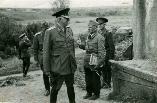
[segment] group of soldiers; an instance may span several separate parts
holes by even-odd
[[[38,62],[43,73],[43,79],[45,87],[45,96],[48,96],[50,93],[50,103],[56,103],[58,93],[64,81],[67,87],[67,92],[69,100],[69,103],[76,103],[75,101],[74,82],[74,74],[77,68],[77,65],[75,57],[75,47],[74,42],[73,33],[72,29],[68,26],[70,19],[68,15],[70,8],[61,8],[56,12],[51,15],[57,18],[55,20],[55,25],[49,28],[46,22],[42,24],[42,28],[41,32],[36,33],[34,37],[33,43],[34,55],[34,60]],[[80,48],[87,51],[84,58],[84,66],[85,76],[86,88],[87,94],[82,98],[86,99],[95,100],[100,96],[101,83],[100,82],[100,76],[102,73],[104,80],[103,85],[106,89],[111,87],[111,66],[109,60],[114,58],[114,46],[112,38],[112,34],[105,28],[106,23],[109,22],[107,18],[100,17],[95,20],[90,20],[88,26],[88,35],[86,41],[84,42],[78,40],[77,42]],[[19,50],[19,56],[23,61],[23,76],[26,77],[29,66],[28,63],[30,63],[30,55],[28,55],[28,49],[31,45],[29,40],[25,34],[20,35]],[[22,40],[25,38],[26,40]]]

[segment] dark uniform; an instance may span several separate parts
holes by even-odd
[[[19,58],[22,59],[23,63],[23,76],[25,77],[27,74],[30,64],[30,54],[28,49],[31,45],[31,43],[29,39],[27,38],[26,34],[22,34],[21,36],[20,34],[19,40],[20,38],[19,45]]]
[[[100,71],[99,72],[100,65],[103,65],[103,62],[105,58],[105,48],[104,44],[105,40],[103,36],[97,33],[97,31],[96,31],[93,33],[88,35],[86,42],[86,44],[84,45],[82,44],[78,46],[82,49],[85,49],[86,51],[86,53],[84,59],[84,65],[85,75],[86,89],[87,93],[85,97],[84,95],[84,99],[88,99],[87,98],[91,100],[95,100],[95,99],[99,98],[101,85],[100,80],[100,75],[98,75]],[[92,65],[89,63],[90,61],[91,54],[95,54],[98,60],[98,66],[99,64],[98,68],[96,68],[94,67],[97,65]],[[89,25],[96,26],[97,28],[97,23],[93,21],[91,21],[90,20]],[[96,74],[95,68],[98,70]],[[94,93],[94,95],[91,94]]]
[[[37,61],[40,65],[42,72],[43,70],[43,48],[44,36],[46,28],[48,28],[48,26],[45,21],[42,25],[42,27],[43,31],[36,33],[34,38],[33,45],[34,53],[34,57],[35,61]],[[46,91],[45,94],[45,96],[49,95],[50,91],[50,86],[49,79],[48,75],[46,75],[43,71],[43,79]]]
[[[106,51],[105,64],[103,67],[102,71],[103,75],[104,85],[106,88],[111,87],[111,65],[109,61],[110,59],[114,59],[115,48],[112,36],[112,33],[107,30],[106,30],[105,26],[102,31],[101,29],[99,32],[105,39],[105,42],[104,43]],[[108,19],[101,17],[99,18],[96,19],[96,20],[100,25],[104,23],[108,22]]]
[[[73,84],[74,82],[74,73],[77,67],[75,57],[75,51],[74,42],[73,33],[70,27],[63,28],[59,23],[55,23],[57,24],[55,26],[48,29],[45,34],[44,43],[44,50],[43,59],[44,69],[47,74],[51,73],[50,74],[51,86],[52,86],[50,98],[50,103],[56,103],[57,99],[57,95],[64,81],[67,87],[67,91],[70,103],[75,103],[75,96]],[[65,9],[64,9],[58,12],[54,15],[53,16],[59,17],[64,15],[64,13],[69,11],[69,8]],[[65,18],[69,19],[68,18],[67,15]]]

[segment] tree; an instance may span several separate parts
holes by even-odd
[[[68,0],[52,0],[50,3],[52,7],[53,8],[51,8],[53,12],[55,12],[59,10],[59,9],[68,8],[70,5],[70,1]]]

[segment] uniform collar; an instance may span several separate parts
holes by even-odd
[[[106,29],[100,30],[99,29],[99,33],[103,36],[105,37],[107,32],[109,31],[105,28]]]
[[[65,29],[58,23],[57,22],[56,26],[58,30],[59,31],[63,31],[64,33]]]
[[[90,36],[87,38],[92,39],[97,35],[97,34],[96,32],[88,35]]]

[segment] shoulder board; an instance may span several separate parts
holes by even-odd
[[[42,33],[40,32],[37,33],[33,36],[36,36]]]
[[[57,27],[53,26],[49,28],[46,30],[51,30]]]

